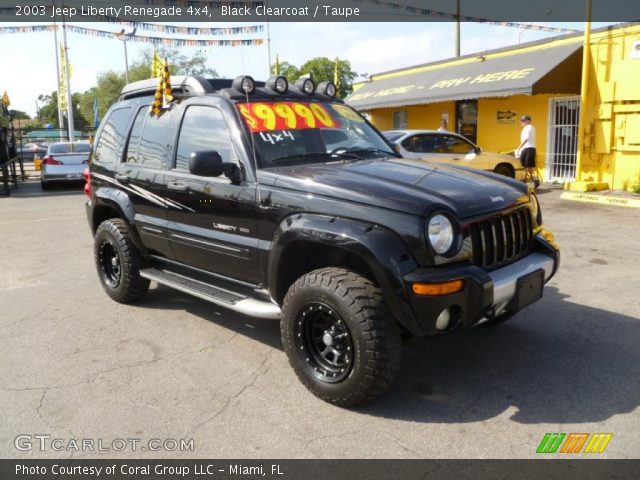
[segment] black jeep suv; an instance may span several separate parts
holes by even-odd
[[[118,102],[110,108],[99,129],[86,178],[87,215],[95,240],[95,260],[101,284],[112,299],[125,303],[142,299],[153,281],[238,312],[257,317],[280,318],[282,341],[291,365],[304,385],[320,398],[344,407],[364,403],[388,388],[400,368],[401,335],[434,336],[483,323],[499,323],[542,296],[543,286],[558,269],[559,252],[551,233],[543,229],[537,197],[528,185],[486,172],[401,159],[386,140],[365,118],[335,97],[335,86],[326,82],[316,86],[309,78],[290,86],[284,77],[273,77],[262,84],[245,75],[234,80],[209,80],[193,76],[171,78],[174,100],[158,115],[151,114],[155,79],[126,85]]]

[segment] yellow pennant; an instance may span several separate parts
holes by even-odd
[[[8,108],[10,105],[10,100],[7,91],[5,90],[1,100],[4,107]]]
[[[172,89],[170,79],[170,71],[168,61],[166,58],[163,63],[163,67],[159,82],[154,96],[154,100],[151,109],[151,115],[158,117],[162,114],[165,109],[169,108],[169,105],[174,99],[172,95]]]

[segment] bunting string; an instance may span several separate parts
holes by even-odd
[[[127,41],[130,41],[155,45],[187,46],[206,47],[227,47],[256,46],[264,44],[264,39],[260,38],[244,39],[203,39],[175,38],[132,35],[134,36],[127,36]],[[14,34],[40,32],[52,32],[56,29],[55,25],[34,25],[30,26],[0,27],[0,34]],[[118,33],[73,25],[66,25],[67,32],[105,38],[118,38]]]
[[[541,25],[506,21],[497,21],[479,17],[460,15],[459,20],[462,22],[470,22],[522,29],[523,30],[541,31],[555,33],[576,33],[580,32],[579,30],[553,27],[549,27]],[[362,3],[367,3],[378,6],[384,6],[399,11],[399,10],[418,15],[456,21],[458,17],[453,13],[439,11],[381,0],[353,0],[351,1]]]
[[[139,30],[158,33],[192,35],[205,35],[212,36],[250,34],[262,33],[264,29],[263,25],[255,25],[236,27],[189,27],[173,25],[162,25],[144,22],[123,20],[113,17],[102,15],[95,15],[90,17],[102,22],[126,25]]]

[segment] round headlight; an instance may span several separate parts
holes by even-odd
[[[250,76],[246,75],[242,75],[235,78],[232,84],[232,88],[242,93],[251,94],[255,89],[255,84],[254,79]]]
[[[296,81],[296,86],[304,93],[308,95],[312,94],[313,93],[315,89],[315,85],[312,79],[310,78],[305,78],[303,79],[299,79],[297,83]]]
[[[268,88],[278,93],[285,93],[288,89],[288,82],[286,78],[282,76],[272,76],[267,80],[266,84]]]
[[[335,85],[331,82],[325,81],[326,82],[321,82],[318,86],[318,90],[323,94],[327,96],[332,98],[336,96],[337,92],[337,89]]]
[[[429,241],[435,252],[442,255],[449,251],[453,243],[454,237],[453,227],[450,220],[444,215],[439,214],[432,216],[428,223],[427,230]]]
[[[542,217],[538,199],[536,194],[532,192],[530,198],[530,207],[532,216],[536,221],[539,226],[542,225]]]

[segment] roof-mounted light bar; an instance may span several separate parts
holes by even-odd
[[[269,89],[277,93],[281,94],[287,92],[289,86],[287,79],[283,76],[272,76],[267,80],[266,85]]]
[[[242,75],[235,78],[232,83],[232,88],[241,93],[248,95],[252,94],[256,88],[254,79],[250,76],[246,75]]]

